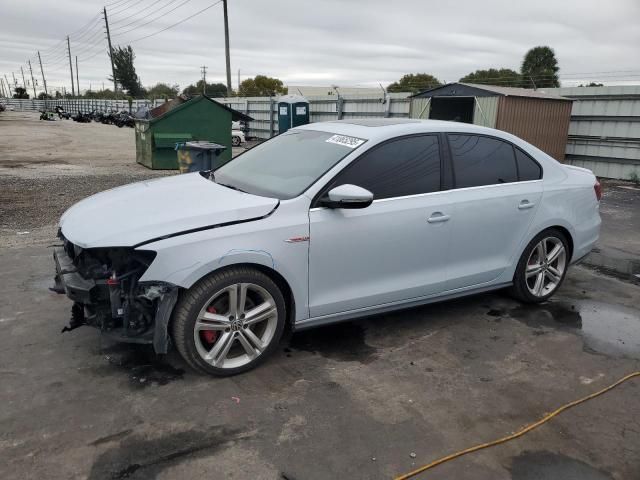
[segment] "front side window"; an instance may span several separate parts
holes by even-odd
[[[511,144],[498,139],[476,135],[454,134],[449,134],[448,137],[453,163],[456,188],[462,188],[496,184],[514,182],[518,180],[514,150]]]
[[[432,192],[440,190],[440,158],[438,137],[434,135],[422,135],[396,139],[388,142],[365,153],[350,165],[331,183],[330,188],[346,184],[353,184],[371,191],[376,199],[391,198]]]
[[[307,130],[293,130],[282,134],[247,151],[215,171],[215,182],[253,194],[281,199],[289,199],[298,196],[337,163],[364,143],[364,139],[326,132]]]

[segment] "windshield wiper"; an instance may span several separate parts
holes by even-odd
[[[249,193],[235,186],[218,182],[215,182],[219,185],[235,190],[245,193]]]
[[[208,170],[210,171],[201,171],[199,172],[201,176],[205,178],[214,182],[215,182],[215,178],[213,170]]]

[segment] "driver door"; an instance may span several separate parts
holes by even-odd
[[[323,316],[400,302],[419,297],[438,294],[446,289],[448,256],[450,242],[449,209],[441,188],[441,162],[440,147],[437,135],[417,135],[391,140],[366,152],[343,170],[325,189],[320,198],[330,189],[340,185],[354,184],[374,193],[374,201],[370,206],[360,209],[325,208],[314,202],[310,211],[310,232],[309,283],[311,317]]]

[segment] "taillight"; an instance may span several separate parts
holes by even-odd
[[[602,186],[600,182],[596,179],[596,183],[594,184],[594,188],[596,196],[598,201],[600,201],[602,197]]]

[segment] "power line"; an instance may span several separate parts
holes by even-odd
[[[103,6],[108,7],[115,6],[124,2],[129,1],[127,0],[116,0],[116,1],[109,3],[108,3]]]
[[[104,52],[100,49],[90,56],[86,58],[80,59],[80,61],[85,62],[86,62],[94,58],[100,54]]]
[[[173,8],[142,24],[112,36],[116,37],[124,35],[132,31],[136,30],[149,24],[154,22],[160,18],[174,11],[178,8],[191,1],[192,0],[183,0],[182,2]],[[178,0],[172,0],[173,3]],[[223,0],[219,0],[221,1],[217,3],[219,3]]]
[[[134,27],[124,32],[119,33],[118,35],[122,34],[126,34],[128,31],[132,31],[137,29],[147,24],[147,23],[140,24],[140,22],[144,22],[148,18],[143,17],[141,18],[137,18],[130,22],[124,25],[121,25],[113,30],[116,32],[120,31],[132,25],[139,24]],[[168,3],[158,8],[154,13],[160,12],[162,10],[173,4],[179,0],[169,0]],[[174,10],[170,10],[160,15],[155,18],[159,18],[169,13]],[[183,4],[177,6],[177,8]]]
[[[222,0],[219,0],[214,3],[177,22],[166,27],[153,33],[149,34],[127,42],[127,43],[131,44],[156,35],[170,29],[187,21],[190,19],[219,4],[222,3]]]
[[[126,5],[128,4],[125,4],[118,6],[115,10],[109,11],[109,15],[112,16],[116,16],[136,6],[139,2],[137,1],[132,4]],[[125,8],[120,9],[118,8],[123,7]]]
[[[145,11],[166,0],[155,0],[153,3],[133,13],[130,13],[127,17],[111,22],[111,25],[117,25],[134,17],[134,21],[127,24],[117,28],[122,28],[135,22],[140,19],[135,18],[137,15]],[[140,4],[145,3],[146,0],[141,0]],[[170,0],[169,4],[173,2]],[[164,8],[163,6],[158,8]]]
[[[98,12],[94,17],[90,17],[92,18],[84,25],[75,31],[69,34],[69,36],[73,36],[84,30],[88,25],[95,23],[95,20],[97,17],[98,19],[100,14]]]
[[[102,17],[98,17],[91,26],[92,27],[81,34],[77,36],[71,35],[70,37],[76,42],[83,41],[87,41],[95,36],[96,32],[102,31],[101,30],[100,22]],[[96,29],[97,26],[97,31]]]
[[[76,47],[81,50],[84,49],[88,49],[100,42],[104,37],[104,31],[102,30],[98,30],[93,36],[93,37],[83,42],[74,42],[75,45],[80,45],[80,47]]]
[[[482,77],[478,79],[483,82],[490,81],[497,83],[521,83],[522,81],[537,80],[547,80],[557,78],[561,80],[574,81],[580,81],[592,79],[608,79],[612,80],[631,77],[640,77],[640,71],[636,70],[620,71],[621,72],[631,72],[626,75],[619,75],[616,71],[606,72],[594,72],[572,73],[562,74],[558,75],[546,74],[516,77],[505,76],[493,77]],[[409,86],[422,86],[426,84],[418,81],[413,81],[403,84]]]
[[[53,46],[48,48],[47,49],[42,51],[41,53],[44,53],[48,51],[52,51],[55,50],[61,45],[65,42],[65,40],[61,40],[61,41],[57,43]]]

